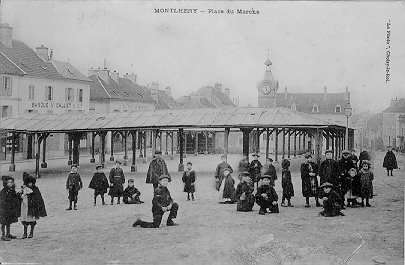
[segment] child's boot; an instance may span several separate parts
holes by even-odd
[[[35,224],[31,224],[30,234],[29,234],[28,238],[32,238],[33,236],[33,235]]]
[[[369,200],[370,199],[366,198],[366,207],[371,207],[370,203],[369,205]]]
[[[193,192],[191,195],[192,201],[194,201],[195,200]]]
[[[27,234],[28,226],[26,225],[24,225],[24,231],[22,239],[26,239],[27,238]]]
[[[187,201],[190,201],[190,194],[188,192],[187,197]]]
[[[291,203],[290,198],[288,201],[288,207],[293,207],[293,205]]]
[[[77,210],[77,205],[75,201],[74,206],[74,210]]]
[[[118,197],[117,204],[120,204],[120,197]]]
[[[72,210],[72,201],[70,201],[69,206],[66,210]]]
[[[362,202],[360,203],[361,207],[365,207],[364,200],[362,197]]]
[[[101,197],[102,201],[102,205],[106,205],[105,202],[103,194]]]
[[[267,212],[266,208],[262,207],[260,207],[259,214],[261,215],[265,215]]]

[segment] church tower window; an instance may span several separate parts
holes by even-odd
[[[316,104],[314,104],[312,108],[312,112],[317,113],[319,112],[319,106]]]

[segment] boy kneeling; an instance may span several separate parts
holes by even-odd
[[[166,223],[167,226],[173,226],[177,225],[173,221],[177,216],[177,212],[179,207],[177,203],[174,202],[167,187],[170,177],[167,175],[161,175],[159,178],[159,187],[155,189],[154,193],[154,197],[152,201],[153,222],[147,222],[143,221],[139,218],[134,222],[132,226],[135,227],[139,225],[143,228],[159,228],[164,213],[168,211],[170,212]]]
[[[264,175],[261,177],[262,181],[262,185],[258,187],[257,192],[255,196],[256,200],[256,202],[260,207],[259,215],[263,215],[268,212],[267,211],[267,207],[271,213],[279,213],[278,202],[277,204],[278,198],[278,196],[274,188],[274,182],[271,181],[271,176],[269,175]]]
[[[344,215],[341,211],[342,199],[340,195],[335,191],[331,188],[334,186],[330,183],[326,182],[319,187],[323,188],[324,194],[326,196],[323,200],[323,206],[324,210],[319,213],[320,216],[330,217],[339,216],[344,216]]]

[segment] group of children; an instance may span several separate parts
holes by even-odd
[[[19,190],[16,190],[16,186],[14,180],[11,176],[2,176],[3,188],[0,192],[0,220],[2,237],[1,235],[1,241],[9,241],[18,238],[11,234],[10,227],[12,223],[17,223],[19,217],[24,229],[22,239],[31,238],[33,237],[34,228],[38,219],[47,216],[45,205],[41,193],[36,185],[36,179],[25,172],[23,174],[23,184]],[[30,226],[30,232],[28,236],[28,226]]]
[[[97,198],[99,196],[101,197],[102,205],[106,205],[104,196],[109,188],[108,194],[111,196],[111,205],[114,205],[114,198],[117,197],[117,204],[119,204],[122,196],[124,204],[139,204],[144,202],[140,200],[141,192],[135,187],[133,178],[128,180],[128,185],[124,190],[123,186],[125,182],[125,177],[119,161],[116,161],[114,166],[110,171],[109,182],[105,174],[102,170],[103,166],[101,165],[96,166],[96,170],[89,184],[89,188],[94,190],[94,206],[96,206]],[[66,188],[69,192],[69,206],[66,210],[77,210],[78,192],[83,188],[83,184],[80,175],[77,171],[77,165],[71,165],[71,171],[68,176],[66,184]]]

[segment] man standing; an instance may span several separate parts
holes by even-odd
[[[301,165],[300,169],[301,173],[302,187],[302,195],[306,198],[306,202],[305,207],[308,208],[310,207],[309,203],[309,199],[310,197],[314,197],[316,202],[316,206],[319,207],[321,206],[318,199],[319,188],[317,179],[318,165],[313,162],[312,161],[312,155],[308,152],[305,156],[306,162],[302,164]]]
[[[120,167],[121,163],[120,161],[116,161],[114,166],[110,171],[109,177],[110,183],[110,187],[109,194],[111,197],[111,205],[113,205],[114,197],[118,197],[117,204],[120,204],[120,199],[123,195],[123,186],[125,182],[125,178],[123,170]]]
[[[390,172],[392,177],[393,175],[393,169],[397,169],[398,167],[396,157],[392,150],[392,147],[390,146],[389,145],[388,150],[384,158],[383,167],[385,167],[387,171],[387,176],[391,175],[389,174]]]
[[[221,158],[221,163],[218,164],[216,170],[215,170],[216,188],[219,192],[220,186],[224,177],[224,172],[227,168],[229,171],[229,173],[233,173],[233,169],[232,168],[227,162],[227,157],[226,155],[222,155]]]
[[[158,187],[159,183],[159,177],[163,175],[167,175],[169,178],[168,177],[169,182],[171,181],[171,177],[168,171],[167,166],[165,162],[161,157],[162,153],[161,151],[157,150],[153,159],[150,163],[146,179],[146,183],[151,183],[153,184],[153,188],[154,190]]]
[[[249,172],[251,175],[251,177],[254,184],[256,181],[256,187],[258,187],[258,183],[261,178],[262,163],[257,159],[261,156],[257,153],[255,153],[251,156],[253,156],[253,159],[250,164],[250,168]]]
[[[247,155],[243,155],[243,157],[241,161],[239,163],[238,169],[239,177],[238,175],[239,180],[242,180],[243,175],[241,174],[244,172],[249,172],[249,166],[250,166],[249,164],[248,157]]]

